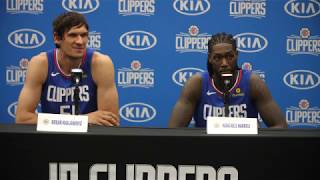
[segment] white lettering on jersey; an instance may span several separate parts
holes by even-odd
[[[60,114],[75,114],[75,105],[61,105],[60,108]]]
[[[73,95],[74,97],[74,91],[75,87],[65,88],[49,85],[48,88],[47,94],[47,98],[46,98],[48,102],[69,102],[69,101],[73,102],[74,100]],[[84,86],[79,86],[80,93],[79,91],[80,102],[88,102],[90,99],[89,93],[89,89],[88,85],[82,85]]]
[[[224,107],[220,107],[214,106],[208,104],[204,104],[203,115],[203,117],[206,121],[208,116],[221,117],[225,117],[225,111]],[[229,116],[232,117],[247,117],[247,105],[245,104],[242,104],[238,105],[230,105],[229,108]]]

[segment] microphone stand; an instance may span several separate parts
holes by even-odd
[[[228,90],[226,90],[223,95],[224,97],[224,105],[225,113],[225,117],[229,117],[229,94]]]
[[[230,112],[229,111],[229,99],[230,95],[229,88],[231,81],[233,75],[231,74],[221,74],[223,80],[224,86],[224,92],[223,97],[224,103],[225,117],[229,117]]]
[[[78,69],[78,68],[76,69],[72,69],[71,72],[72,79],[75,85],[74,93],[73,97],[74,99],[75,111],[75,115],[79,115],[80,113],[80,106],[79,104],[80,100],[79,93],[80,91],[79,86],[82,76],[82,69]]]
[[[79,115],[80,111],[79,101],[80,101],[79,93],[80,91],[78,84],[75,85],[74,93],[74,97],[75,111],[75,115]]]

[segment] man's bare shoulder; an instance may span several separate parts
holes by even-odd
[[[92,59],[92,73],[93,79],[97,85],[100,84],[106,84],[104,83],[112,84],[114,80],[113,81],[114,75],[114,66],[110,57],[109,56],[98,52],[94,52]]]
[[[257,74],[253,73],[251,73],[251,78],[250,76],[251,81],[255,82],[258,81],[262,81],[262,80]]]
[[[201,89],[202,79],[201,74],[198,73],[190,77],[184,86],[182,94],[183,97],[187,98],[192,101],[195,102],[198,100],[201,94]]]
[[[108,55],[95,51],[93,55],[93,63],[97,64],[104,63],[112,63],[112,61],[110,57]]]
[[[265,82],[257,75],[253,73],[252,74],[250,78],[250,93],[252,98],[255,99],[262,99],[266,97],[269,97],[270,95],[268,88]]]
[[[37,55],[33,56],[28,65],[27,76],[27,80],[31,79],[30,78],[34,81],[36,81],[40,83],[42,83],[46,80],[48,71],[48,59],[46,53],[45,54],[44,52]]]
[[[201,86],[202,78],[200,73],[196,73],[195,75],[191,76],[188,80],[186,85],[190,86],[194,86],[198,87]]]
[[[258,90],[261,90],[261,88],[265,88],[265,86],[266,86],[264,82],[257,74],[253,73],[252,72],[250,79],[250,84],[252,89],[260,91]]]
[[[30,59],[30,63],[32,63],[34,65],[41,66],[46,65],[48,64],[47,59],[47,54],[44,52],[42,52],[37,55],[33,56],[31,60]]]
[[[201,81],[202,78],[201,73],[197,73],[195,74],[189,78],[195,81]]]

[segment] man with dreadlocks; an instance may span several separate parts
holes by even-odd
[[[192,118],[194,118],[196,127],[206,127],[206,121],[208,116],[225,117],[238,117],[257,118],[259,112],[265,124],[269,127],[286,128],[287,124],[285,119],[280,109],[272,97],[264,81],[250,71],[239,69],[237,63],[238,53],[235,40],[232,35],[224,33],[217,33],[208,41],[208,53],[207,68],[208,72],[199,73],[189,78],[184,87],[181,95],[174,107],[169,123],[169,127],[184,127],[188,126]]]

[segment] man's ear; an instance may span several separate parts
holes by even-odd
[[[60,44],[62,38],[56,33],[58,32],[54,32],[53,34],[54,44]]]
[[[208,59],[207,57],[208,63],[212,64],[212,58],[213,60],[212,55],[212,53],[208,54]]]
[[[236,58],[238,58],[238,54],[239,54],[237,49],[236,51],[235,49],[235,54]]]

